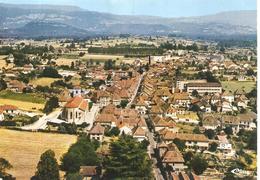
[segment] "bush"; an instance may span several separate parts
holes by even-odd
[[[215,135],[215,131],[211,129],[207,129],[204,133],[209,139],[214,139]]]
[[[212,143],[211,144],[209,150],[209,151],[214,152],[217,150],[218,144],[214,142]]]
[[[0,124],[0,126],[16,126],[16,122],[12,121],[1,121]]]
[[[185,142],[177,138],[176,137],[173,141],[173,143],[177,146],[180,151],[184,151],[184,150],[186,147]]]
[[[207,169],[208,165],[207,161],[201,156],[199,155],[197,155],[192,159],[191,163],[191,167],[195,173],[195,174],[199,175],[201,174]]]
[[[233,130],[232,127],[229,126],[225,128],[224,131],[227,135],[232,135],[233,134]]]
[[[46,103],[44,108],[43,111],[43,112],[48,114],[49,113],[53,111],[53,109],[59,107],[58,98],[56,97],[51,97]]]
[[[55,68],[51,67],[46,67],[43,71],[41,75],[41,77],[45,77],[56,78],[61,78],[62,77]]]
[[[120,133],[120,131],[118,127],[114,127],[108,130],[106,130],[105,135],[106,136],[112,137],[113,136],[118,136]]]
[[[127,105],[129,101],[127,100],[121,100],[120,105],[120,107],[125,108]]]

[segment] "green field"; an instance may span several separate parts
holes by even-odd
[[[11,91],[4,91],[0,92],[0,98],[4,99],[8,99],[13,100],[29,102],[43,104],[45,103],[45,99],[42,97],[36,94],[29,94],[19,93],[15,93]]]
[[[79,58],[78,54],[74,54],[70,53],[72,54],[64,54],[59,58],[71,59],[75,59]]]
[[[250,81],[222,81],[221,83],[224,90],[230,91],[231,90],[233,92],[238,89],[243,89],[246,91],[244,92],[249,92],[256,86],[256,82]]]

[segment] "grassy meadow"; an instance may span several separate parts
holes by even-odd
[[[231,90],[233,92],[238,89],[243,89],[246,91],[244,92],[249,92],[255,87],[256,83],[257,82],[249,81],[222,81],[221,83],[224,90],[230,91]]]

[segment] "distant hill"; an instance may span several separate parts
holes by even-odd
[[[140,16],[118,15],[97,12],[85,10],[75,6],[32,5],[22,5],[6,4],[0,3],[0,36],[15,36],[26,37],[31,36],[35,37],[40,36],[51,36],[55,37],[60,36],[76,36],[81,37],[99,34],[107,35],[114,34],[119,34],[123,33],[139,35],[156,35],[179,34],[187,36],[214,37],[221,36],[247,36],[256,35],[256,11],[239,11],[225,12],[212,15],[198,17],[172,18],[165,18],[153,16]]]

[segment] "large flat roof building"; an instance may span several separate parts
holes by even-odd
[[[210,94],[221,93],[222,93],[222,87],[220,83],[210,82],[206,83],[188,83],[187,86],[187,92],[191,94],[194,90],[195,90],[201,95],[205,94],[206,92]]]

